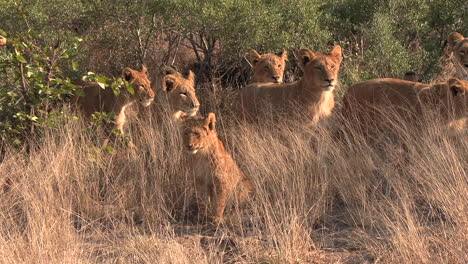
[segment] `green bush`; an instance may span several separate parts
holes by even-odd
[[[288,49],[290,56],[287,71],[298,73],[294,51],[306,47],[316,51],[327,51],[333,44],[341,44],[347,58],[343,62],[340,78],[343,88],[358,81],[380,77],[399,77],[409,70],[422,74],[424,80],[429,80],[441,72],[440,58],[445,53],[447,36],[455,30],[467,36],[468,7],[463,0],[374,0],[292,0],[288,1],[254,0],[187,1],[183,0],[139,0],[135,1],[91,0],[70,1],[62,0],[0,1],[0,17],[2,29],[9,33],[11,43],[1,49],[0,90],[0,126],[2,139],[20,143],[25,135],[36,132],[38,127],[53,124],[58,112],[54,111],[75,88],[69,79],[76,79],[90,71],[110,76],[119,74],[122,68],[147,63],[153,81],[159,66],[175,62],[196,71],[198,83],[223,80],[221,89],[244,86],[251,71],[244,59],[247,50],[253,48],[262,53]],[[114,81],[92,73],[88,78],[109,84]]]
[[[40,46],[40,37],[32,32],[10,37],[8,46],[0,51],[0,138],[4,141],[20,144],[29,136],[36,133],[38,128],[45,126],[54,126],[61,112],[57,107],[63,103],[66,98],[74,94],[75,87],[66,73],[66,67],[71,71],[78,69],[73,59],[79,49],[79,45],[82,39],[76,38],[69,42],[58,43],[54,46]]]

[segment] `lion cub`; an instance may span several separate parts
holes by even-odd
[[[215,126],[216,118],[214,113],[209,113],[206,119],[200,116],[194,117],[181,116],[181,129],[184,147],[187,153],[188,167],[193,176],[197,200],[198,204],[206,210],[206,215],[214,221],[219,222],[222,218],[227,203],[235,197],[241,203],[246,201],[250,193],[253,192],[253,184],[241,171],[231,156],[226,150],[222,141],[218,138]]]
[[[261,55],[255,50],[249,50],[249,60],[253,67],[254,73],[250,82],[251,83],[283,83],[283,79],[285,66],[287,60],[287,54],[286,49],[277,54],[270,53]]]

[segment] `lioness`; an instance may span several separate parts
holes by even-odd
[[[412,123],[418,122],[422,121],[425,116],[430,117],[434,114],[441,117],[445,122],[444,126],[456,120],[466,118],[468,113],[468,81],[451,78],[447,82],[430,85],[402,80],[387,78],[364,81],[350,86],[346,92],[343,99],[344,106],[343,111],[344,116],[349,116],[354,115],[359,118],[361,124],[367,125],[371,122],[378,125],[385,122],[390,113],[395,113],[399,116]]]
[[[83,90],[84,94],[83,96],[76,96],[74,101],[88,119],[94,112],[112,112],[117,113],[116,123],[116,127],[122,134],[126,119],[126,111],[129,106],[136,102],[140,103],[142,106],[147,107],[152,103],[155,97],[155,93],[151,87],[150,82],[147,76],[147,69],[143,64],[140,72],[127,67],[122,70],[122,78],[126,80],[133,88],[135,94],[131,94],[126,88],[122,89],[118,95],[115,95],[113,91],[110,87],[103,89],[95,82],[77,82],[77,86]]]
[[[252,182],[243,174],[231,156],[226,150],[222,141],[218,138],[215,126],[216,122],[216,118],[214,113],[209,113],[206,119],[200,116],[194,117],[190,117],[182,116],[180,120],[184,147],[188,156],[188,167],[193,176],[198,203],[207,209],[208,217],[217,222],[221,220],[226,204],[233,196],[237,197],[239,202],[244,202],[253,190]]]
[[[158,113],[169,113],[174,120],[177,120],[182,114],[190,116],[195,116],[198,112],[200,105],[195,92],[195,75],[191,70],[186,78],[174,69],[169,67],[163,69],[161,78],[162,80],[162,87],[158,91],[158,102],[156,105]]]
[[[251,83],[282,83],[283,79],[284,71],[287,58],[287,53],[284,49],[280,54],[267,53],[269,54],[260,55],[257,51],[253,49],[249,51],[249,60],[253,67],[254,73],[250,82]]]
[[[322,118],[330,115],[334,106],[334,98],[333,91],[337,81],[338,73],[342,59],[342,52],[341,47],[337,45],[333,48],[329,54],[315,53],[307,49],[302,49],[298,52],[299,60],[299,65],[304,73],[302,79],[293,83],[282,84],[262,83],[255,83],[247,86],[240,92],[240,114],[249,119],[260,119],[259,116],[268,112],[278,115],[282,113],[287,113],[291,110],[304,113],[311,120],[312,124],[316,123]]]
[[[455,65],[457,73],[456,74],[456,78],[464,80],[468,80],[468,38],[466,38],[458,32],[453,32],[455,33],[450,34],[448,38],[448,43],[450,48],[454,55],[456,60]]]

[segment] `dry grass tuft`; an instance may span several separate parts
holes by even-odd
[[[191,187],[186,185],[190,172],[184,165],[181,143],[176,128],[171,124],[159,124],[154,120],[146,124],[134,124],[130,133],[135,149],[119,145],[112,154],[97,148],[99,136],[78,121],[68,121],[61,129],[48,131],[41,142],[37,142],[29,151],[6,151],[0,165],[0,263],[7,263],[466,263],[468,212],[468,142],[465,135],[449,135],[433,122],[422,132],[403,126],[398,127],[398,136],[369,144],[356,127],[339,116],[315,129],[302,126],[300,119],[279,120],[256,127],[246,124],[236,124],[228,114],[219,114],[219,133],[244,172],[254,181],[256,196],[245,211],[232,210],[227,216],[225,224],[217,226],[196,223],[191,215]]]

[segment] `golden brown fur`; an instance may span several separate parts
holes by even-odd
[[[151,87],[150,82],[147,76],[147,70],[143,64],[140,72],[127,67],[122,70],[122,78],[128,82],[133,88],[135,94],[131,94],[126,88],[121,89],[120,93],[116,96],[110,86],[103,89],[95,82],[78,82],[77,86],[83,90],[84,95],[80,96],[76,96],[74,100],[85,116],[89,118],[94,112],[113,112],[117,114],[116,123],[116,128],[123,133],[123,129],[126,122],[126,112],[129,106],[130,106],[136,102],[145,107],[149,106],[153,101],[155,97],[155,93]]]
[[[447,127],[449,135],[454,135],[461,134],[468,135],[468,117],[464,118],[462,118],[449,122]]]
[[[455,32],[450,34],[448,38],[448,43],[451,50],[455,58],[455,65],[457,73],[456,74],[456,78],[464,80],[468,80],[468,39],[459,33]]]
[[[283,81],[284,71],[287,58],[287,53],[284,49],[281,53],[277,54],[270,53],[261,55],[255,50],[251,49],[249,53],[249,60],[253,67],[254,73],[251,80],[251,83],[282,83]]]
[[[249,85],[242,90],[240,96],[240,106],[239,112],[248,119],[260,119],[261,116],[269,112],[274,115],[289,114],[291,111],[305,113],[305,117],[309,119],[314,124],[318,122],[321,118],[328,117],[331,113],[334,106],[334,98],[333,91],[338,79],[338,74],[342,57],[341,46],[335,46],[329,54],[315,53],[307,49],[301,49],[298,54],[299,60],[299,65],[304,73],[302,79],[294,83],[280,84],[265,83],[263,84],[257,83]]]
[[[161,79],[161,87],[158,91],[158,102],[156,105],[156,110],[159,114],[164,112],[169,113],[172,118],[177,119],[182,114],[190,116],[195,116],[198,112],[200,105],[196,95],[195,86],[195,75],[191,70],[186,78],[183,75],[172,68],[167,67],[163,69]]]
[[[193,177],[197,196],[200,204],[207,209],[208,215],[212,220],[217,221],[221,220],[226,205],[233,196],[237,198],[239,202],[244,202],[253,190],[253,186],[250,180],[246,178],[231,156],[226,150],[223,144],[217,135],[215,126],[216,120],[214,113],[209,113],[207,118],[199,117],[182,117],[181,126],[184,148],[187,154],[189,172]]]
[[[365,125],[372,123],[379,124],[384,122],[389,113],[396,113],[404,119],[413,123],[423,121],[425,116],[430,117],[434,115],[440,116],[446,125],[450,122],[467,117],[468,95],[468,82],[452,78],[447,81],[448,82],[431,85],[397,79],[385,78],[366,81],[350,86],[345,94],[343,112],[345,116],[355,116],[359,118],[360,122]]]
[[[5,37],[1,36],[0,37],[0,46],[2,46],[6,45],[7,41],[7,39]]]

